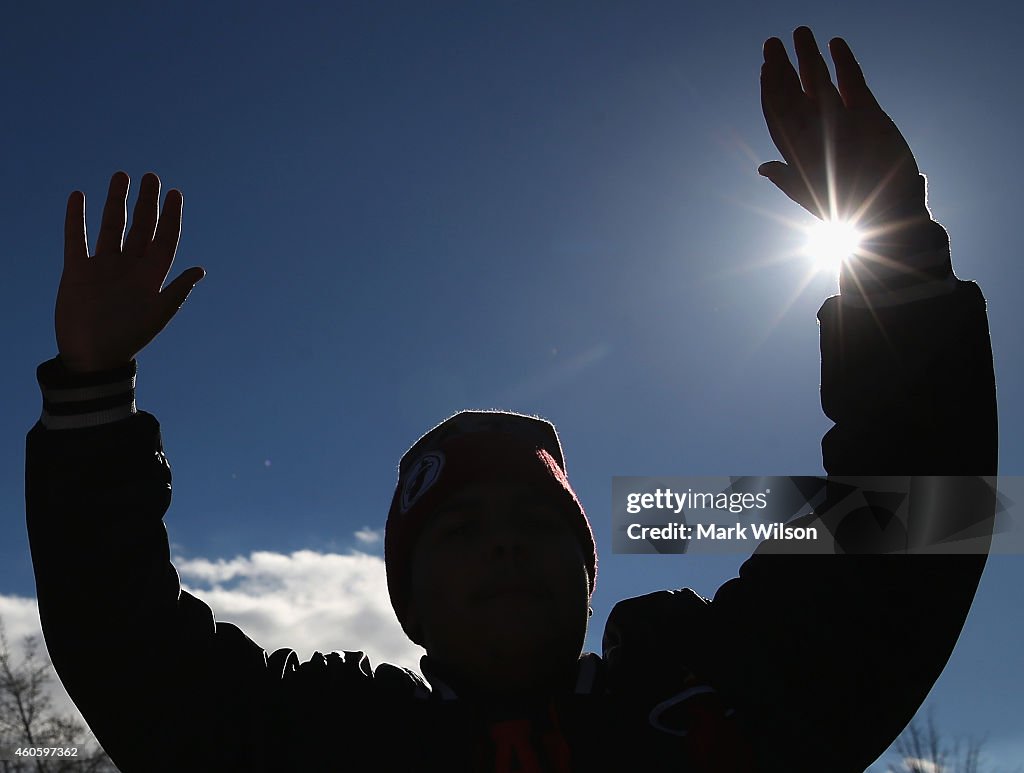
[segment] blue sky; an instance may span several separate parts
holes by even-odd
[[[138,404],[160,418],[176,484],[167,525],[186,580],[259,633],[321,650],[372,648],[400,659],[411,654],[384,620],[390,608],[380,602],[379,541],[401,453],[425,430],[457,409],[495,407],[541,414],[559,426],[571,479],[595,526],[601,559],[589,648],[599,650],[603,622],[615,600],[659,588],[690,586],[707,596],[736,572],[742,557],[612,556],[609,529],[611,476],[819,474],[819,440],[830,425],[818,406],[817,307],[837,286],[826,272],[805,281],[810,265],[796,254],[809,218],[755,171],[758,163],[778,157],[764,126],[757,93],[762,40],[807,23],[822,44],[836,34],[848,39],[877,97],[903,131],[930,181],[930,208],[951,233],[955,271],[979,282],[988,299],[1000,398],[1002,474],[1024,473],[1018,395],[1024,375],[1017,340],[1022,269],[1015,246],[1021,105],[1017,54],[1024,11],[998,3],[668,3],[68,3],[9,10],[0,34],[5,90],[3,215],[6,238],[7,338],[0,453],[0,591],[10,611],[35,594],[22,515],[24,436],[41,409],[33,369],[56,352],[51,315],[60,273],[64,203],[70,190],[84,190],[93,242],[110,173],[123,168],[137,182],[149,170],[185,193],[183,236],[172,276],[195,264],[209,272],[172,323],[139,358]],[[942,728],[987,737],[1003,763],[1023,759],[1020,589],[1024,557],[994,556],[959,646],[929,700]],[[316,586],[311,608],[366,626],[302,628],[284,602],[253,614],[251,599]],[[353,603],[323,593],[324,577],[376,597]]]

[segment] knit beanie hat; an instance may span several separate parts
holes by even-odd
[[[398,481],[386,522],[385,555],[387,582],[392,605],[403,628],[413,641],[417,641],[415,633],[406,628],[407,611],[411,600],[411,571],[413,554],[419,535],[442,503],[462,488],[475,482],[497,480],[512,480],[550,491],[553,501],[559,502],[580,545],[589,579],[590,594],[594,590],[597,567],[596,546],[590,524],[566,476],[564,457],[554,426],[546,420],[516,413],[493,411],[463,411],[447,419],[426,433],[403,455],[399,467]]]

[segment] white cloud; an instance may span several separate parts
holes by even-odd
[[[315,651],[363,650],[374,665],[387,662],[417,670],[423,650],[408,640],[398,623],[389,601],[383,558],[359,553],[348,555],[302,550],[287,554],[263,551],[228,559],[189,558],[173,560],[185,589],[212,607],[216,620],[234,623],[269,653],[281,647],[293,648],[303,662]],[[41,635],[36,599],[0,595],[0,613],[9,643],[20,660],[21,642],[26,635]],[[56,678],[52,690],[55,709],[80,716]]]
[[[383,559],[359,553],[347,555],[301,550],[288,554],[260,551],[230,559],[187,558],[174,560],[184,588],[212,607],[216,620],[234,623],[269,653],[282,647],[294,649],[303,661],[315,651],[363,650],[375,665],[384,661],[418,670],[418,662],[423,650],[409,641],[401,629],[390,605]]]
[[[383,533],[379,530],[374,530],[368,527],[364,527],[364,528],[355,532],[354,534],[357,540],[364,544],[375,544],[381,541],[383,537]]]
[[[34,635],[41,636],[38,608],[35,598],[0,595],[0,615],[8,641],[13,645],[19,645],[25,636]]]
[[[904,757],[902,761],[904,771],[907,773],[945,773],[946,769],[945,766],[940,765],[928,760],[924,759],[909,757]]]

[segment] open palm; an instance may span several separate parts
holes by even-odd
[[[868,227],[888,226],[896,221],[930,219],[925,205],[923,181],[908,143],[867,87],[863,74],[846,41],[834,37],[829,46],[836,68],[837,89],[809,27],[798,27],[793,33],[800,74],[791,65],[782,41],[772,37],[765,42],[761,81],[762,106],[769,133],[786,162],[772,161],[761,165],[757,170],[808,211],[822,219],[852,219]]]
[[[56,302],[55,323],[58,350],[65,367],[76,372],[92,372],[125,365],[166,326],[205,272],[201,267],[190,267],[161,290],[173,262],[180,235],[182,200],[180,192],[172,189],[166,196],[162,217],[159,208],[160,179],[152,172],[143,177],[129,232],[124,239],[127,195],[130,183],[128,175],[118,171],[111,179],[94,256],[89,255],[85,219],[85,194],[75,190],[68,199],[65,226],[64,265]]]

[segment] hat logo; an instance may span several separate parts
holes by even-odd
[[[401,500],[401,513],[405,514],[436,482],[444,465],[444,454],[438,450],[424,455],[409,469],[402,489]]]

